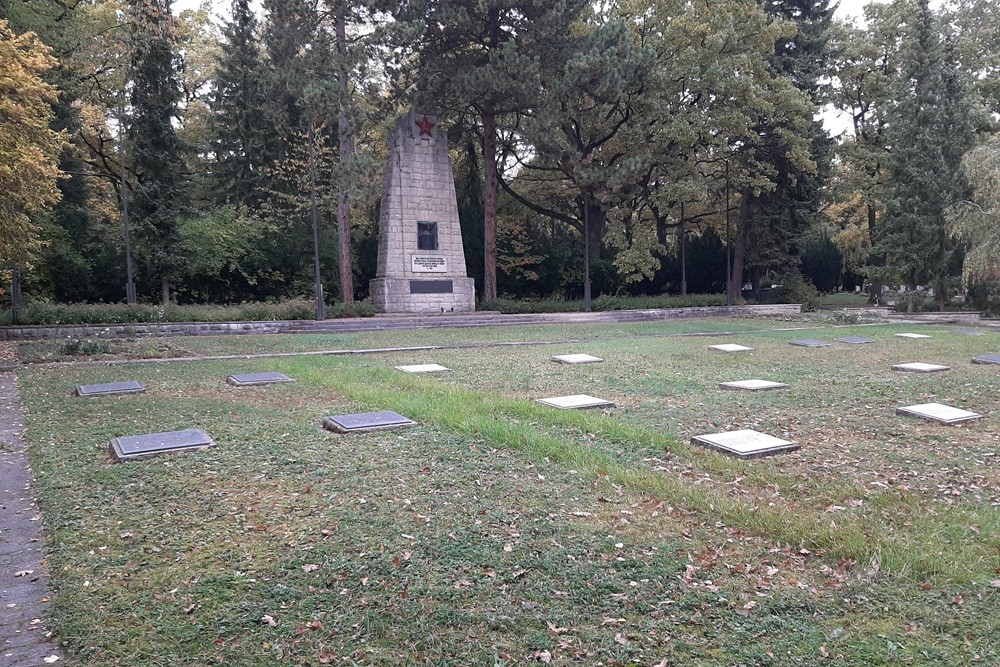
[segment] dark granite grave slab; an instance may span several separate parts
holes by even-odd
[[[120,382],[76,386],[76,394],[81,397],[89,397],[121,394],[140,393],[145,392],[145,387],[140,383],[136,381],[124,381]]]
[[[412,427],[418,424],[417,423],[397,413],[390,411],[376,412],[329,416],[324,420],[323,425],[326,429],[340,433],[347,433]]]
[[[229,376],[227,380],[229,384],[236,386],[252,386],[276,383],[294,382],[294,380],[283,374],[278,372],[262,372],[260,373],[236,374]]]
[[[1000,365],[1000,354],[985,354],[977,356],[972,359],[972,363],[981,364],[993,364]]]
[[[866,344],[873,343],[874,340],[861,337],[853,336],[847,336],[836,339],[838,343],[839,342],[849,344]]]
[[[161,454],[194,449],[202,449],[216,446],[215,441],[201,429],[186,429],[186,430],[113,438],[109,443],[112,456],[118,462],[145,458]]]
[[[831,342],[813,339],[801,339],[789,341],[789,345],[813,348],[832,346]]]

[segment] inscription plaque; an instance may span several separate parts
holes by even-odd
[[[411,271],[419,273],[447,273],[447,258],[443,256],[411,255]]]
[[[283,374],[278,372],[262,372],[260,373],[236,374],[229,376],[227,380],[231,385],[238,386],[253,386],[274,383],[294,382],[294,380]]]
[[[1000,365],[1000,354],[985,354],[977,356],[972,359],[972,363],[981,364],[989,364]]]
[[[449,280],[410,280],[410,294],[449,294],[453,293],[453,281]]]
[[[928,403],[897,408],[897,414],[917,417],[945,424],[954,424],[981,419],[983,415],[938,403]]]
[[[740,458],[749,458],[760,457],[789,452],[799,449],[799,444],[752,430],[738,430],[734,431],[694,436],[691,440],[692,444],[712,449]]]
[[[324,420],[323,425],[326,429],[340,433],[344,433],[412,427],[418,424],[417,423],[397,413],[390,411],[374,412],[329,416]]]
[[[802,339],[798,340],[793,340],[789,341],[789,345],[804,347],[815,348],[831,346],[831,343],[825,341],[813,339]]]

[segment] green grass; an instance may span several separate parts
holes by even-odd
[[[50,544],[55,626],[75,665],[475,665],[550,664],[691,665],[978,665],[1000,661],[998,476],[1000,376],[995,367],[969,365],[969,356],[1000,349],[1000,336],[969,338],[936,326],[931,341],[892,338],[901,326],[822,328],[805,333],[754,320],[683,323],[740,335],[701,339],[666,323],[608,327],[401,332],[344,336],[336,342],[344,348],[571,338],[583,344],[447,349],[342,357],[315,357],[103,366],[39,366],[20,372],[32,462]],[[108,463],[107,440],[116,435],[192,427],[208,429],[219,448],[122,465]],[[749,426],[801,441],[800,453],[745,463],[686,445],[693,433]],[[422,423],[414,429],[337,437],[318,428],[325,414],[392,408]],[[937,400],[978,410],[988,417],[970,426],[944,427],[897,417],[892,410],[903,401]],[[69,396],[74,385],[127,377],[146,383],[144,395],[83,400]],[[534,404],[529,398],[586,392],[618,403],[608,412],[557,411]],[[238,390],[223,383],[227,373],[277,369],[298,379],[292,384]],[[872,346],[802,350],[786,345],[794,337],[832,338],[851,333],[877,339]],[[750,377],[789,381],[788,391],[747,394],[718,391],[717,381]],[[955,366],[949,373],[917,376],[888,371],[891,362],[938,361]],[[548,362],[549,355],[577,350],[603,356],[606,363],[571,368]],[[442,362],[452,373],[412,377],[390,370],[398,363]],[[271,351],[324,344],[322,340],[262,337]],[[704,346],[721,341],[749,344],[755,352],[735,355],[707,352]],[[241,352],[250,337],[227,338]],[[200,343],[222,352],[226,341]]]

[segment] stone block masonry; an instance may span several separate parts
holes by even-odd
[[[476,310],[474,280],[467,275],[452,167],[448,153],[447,133],[438,129],[436,117],[411,111],[399,119],[389,138],[389,153],[385,166],[379,234],[377,273],[369,285],[374,307],[379,313],[436,313],[469,312]]]

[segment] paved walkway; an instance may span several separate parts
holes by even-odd
[[[57,644],[50,636],[43,622],[49,596],[47,573],[44,564],[44,539],[39,512],[33,498],[32,477],[26,454],[26,446],[22,437],[24,429],[24,414],[20,403],[16,376],[12,373],[0,373],[0,667],[34,667],[62,663],[62,655]]]

